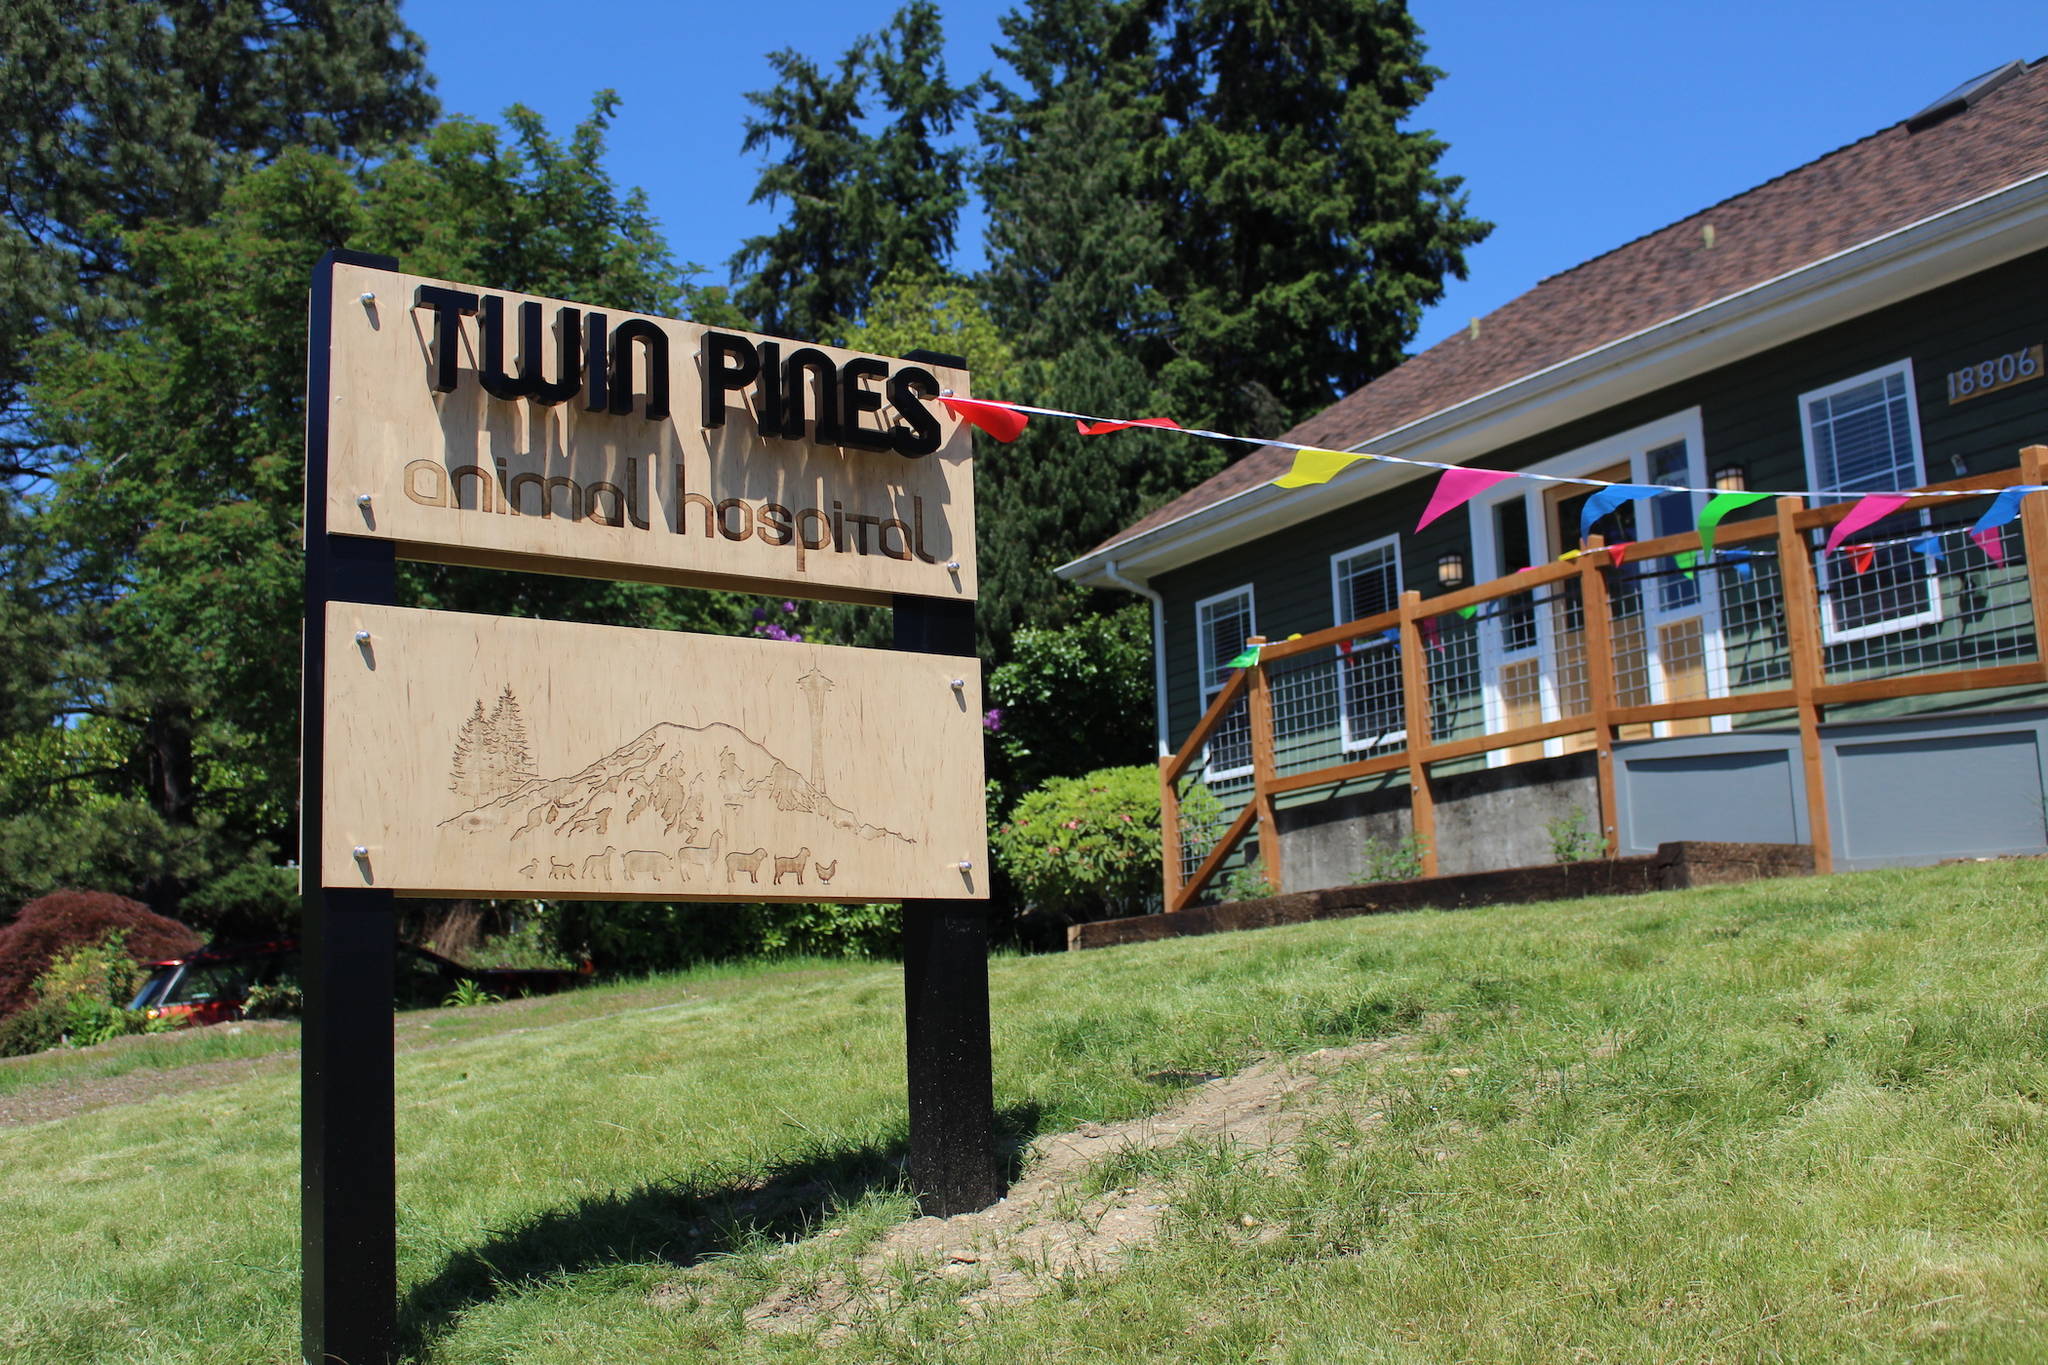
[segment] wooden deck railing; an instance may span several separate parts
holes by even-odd
[[[1192,905],[1254,828],[1267,877],[1277,887],[1283,884],[1275,801],[1281,796],[1405,770],[1415,837],[1426,876],[1438,870],[1432,765],[1571,736],[1589,736],[1595,757],[1600,827],[1612,855],[1618,826],[1612,749],[1621,729],[1765,711],[1788,711],[1797,717],[1809,830],[1819,871],[1833,867],[1819,727],[1829,706],[1951,692],[2048,684],[2048,651],[2041,644],[2048,617],[2048,501],[2027,499],[2020,518],[2033,659],[1829,682],[1821,595],[1813,568],[1814,532],[1840,522],[1854,502],[1807,508],[1798,498],[1779,498],[1771,516],[1723,524],[1714,537],[1721,550],[1774,541],[1781,582],[1788,676],[1781,685],[1649,703],[1621,704],[1615,684],[1616,614],[1609,589],[1615,567],[1596,541],[1580,556],[1430,598],[1406,591],[1395,610],[1263,646],[1256,665],[1235,672],[1161,771],[1165,909],[1176,912]],[[1585,678],[1583,702],[1550,719],[1474,734],[1433,739],[1430,677],[1423,622],[1546,589],[1564,591],[1579,586]],[[1397,630],[1405,738],[1367,757],[1282,773],[1274,745],[1274,670],[1319,651],[1379,636]],[[1187,876],[1180,784],[1194,775],[1219,727],[1241,701],[1247,704],[1251,776],[1248,798]],[[2014,469],[1926,486],[1925,492],[2048,483],[2048,446],[2029,446]],[[1639,564],[1702,548],[1695,531],[1631,543],[1625,562]],[[1923,495],[1899,510],[1955,505],[1956,499]]]

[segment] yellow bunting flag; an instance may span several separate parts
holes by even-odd
[[[1273,480],[1274,486],[1290,489],[1328,482],[1335,475],[1354,463],[1377,458],[1369,454],[1314,449],[1298,451],[1290,472]]]

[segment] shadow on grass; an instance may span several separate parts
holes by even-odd
[[[765,1179],[725,1172],[661,1182],[599,1196],[540,1214],[451,1256],[439,1271],[401,1296],[398,1325],[403,1353],[417,1357],[448,1331],[463,1312],[525,1286],[608,1265],[664,1262],[679,1268],[765,1242],[796,1240],[819,1226],[838,1208],[874,1191],[909,1190],[907,1139],[899,1134],[885,1143],[820,1149],[790,1157],[773,1166]],[[1038,1130],[1043,1109],[1027,1102],[996,1111],[997,1156],[1002,1187],[1014,1183],[1026,1145]]]

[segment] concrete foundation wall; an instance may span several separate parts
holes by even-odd
[[[1449,875],[1540,865],[1553,862],[1551,826],[1578,814],[1581,829],[1597,838],[1598,798],[1593,755],[1585,753],[1439,777],[1435,782],[1439,873]],[[1372,851],[1399,848],[1412,834],[1408,786],[1404,782],[1376,791],[1284,808],[1278,811],[1285,893],[1353,884],[1366,875]]]

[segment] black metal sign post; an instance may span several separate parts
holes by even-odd
[[[387,1365],[398,1356],[394,1064],[395,903],[391,889],[323,886],[324,690],[328,607],[333,603],[395,606],[395,545],[387,539],[333,534],[328,524],[331,349],[336,308],[362,306],[395,320],[411,307],[410,299],[335,298],[336,265],[397,272],[399,262],[387,257],[333,250],[315,270],[309,318],[300,842],[303,985],[301,1154],[302,1356],[311,1365]],[[904,911],[906,1037],[912,1180],[926,1214],[949,1215],[988,1207],[1001,1192],[994,1145],[986,901],[965,899],[909,900]],[[975,653],[973,603],[901,595],[893,598],[896,649],[966,658]],[[965,368],[958,357],[912,355]],[[987,877],[987,869],[962,867],[963,877]]]
[[[909,900],[904,907],[904,980],[911,1178],[923,1213],[944,1217],[989,1207],[1001,1194],[993,1133],[992,1057],[988,984],[988,901],[962,900]],[[975,651],[973,604],[899,596],[893,602],[895,648],[944,655],[972,656]],[[965,869],[985,879],[987,869]]]
[[[394,1038],[395,905],[391,890],[322,886],[326,610],[329,602],[395,604],[395,553],[391,542],[330,534],[327,523],[330,375],[335,265],[398,270],[392,258],[334,250],[315,269],[309,314],[300,830],[302,987],[301,1132],[302,1355],[318,1365],[383,1365],[397,1356],[396,1320]]]

